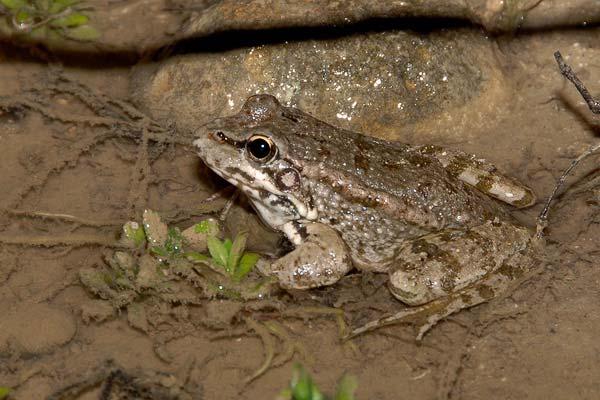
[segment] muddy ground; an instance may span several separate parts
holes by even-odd
[[[138,218],[145,207],[159,211],[180,227],[190,226],[199,215],[198,204],[224,184],[207,180],[207,171],[183,140],[170,140],[167,132],[128,108],[135,101],[130,94],[131,65],[78,67],[76,61],[48,65],[37,58],[38,53],[7,48],[0,53],[0,93],[4,110],[0,115],[0,216],[0,386],[14,387],[14,399],[42,399],[73,383],[84,393],[55,398],[97,399],[100,394],[108,359],[124,372],[110,382],[126,382],[134,392],[129,398],[145,398],[129,377],[149,377],[151,392],[176,387],[198,399],[274,398],[289,380],[293,361],[303,362],[324,389],[330,389],[345,371],[358,379],[357,399],[543,399],[596,399],[600,394],[600,345],[596,335],[600,328],[599,218],[600,190],[596,157],[582,166],[552,210],[547,233],[547,260],[536,275],[504,298],[458,313],[439,324],[417,344],[413,329],[407,325],[392,326],[341,344],[336,315],[311,312],[315,300],[299,293],[283,300],[285,311],[255,303],[245,308],[229,300],[214,299],[197,304],[156,304],[148,326],[132,323],[127,312],[108,309],[80,283],[80,270],[91,267],[101,268],[114,252],[114,239],[125,221]],[[473,121],[453,130],[452,109],[428,125],[428,135],[406,139],[452,146],[481,155],[531,186],[540,197],[537,205],[514,215],[531,227],[556,179],[573,158],[600,139],[600,123],[559,73],[552,55],[558,48],[593,93],[600,94],[600,29],[590,28],[490,38],[504,82],[494,106],[468,110]],[[289,337],[288,343],[271,334],[280,363],[249,383],[245,381],[264,363],[265,345],[250,319],[266,327],[271,321]],[[370,307],[356,307],[361,317],[348,316],[349,322],[373,319],[399,305],[382,294]],[[285,345],[293,342],[297,348],[292,358],[285,357]],[[299,307],[302,319],[290,317],[291,303]],[[347,296],[353,295],[351,283],[341,288]]]

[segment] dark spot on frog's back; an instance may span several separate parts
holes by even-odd
[[[362,151],[359,150],[359,151],[355,153],[354,158],[354,162],[356,167],[361,169],[365,171],[369,169],[369,161],[368,157],[364,155]]]
[[[494,289],[491,287],[486,285],[482,285],[477,288],[478,292],[478,295],[483,299],[488,300],[494,297],[495,295]]]
[[[494,180],[492,176],[484,175],[485,174],[482,174],[478,175],[478,181],[475,186],[476,186],[476,188],[485,193],[489,192],[493,186],[494,182]]]
[[[330,150],[324,147],[319,146],[317,151],[319,156],[322,158],[325,158],[330,156],[331,154]]]
[[[420,168],[426,167],[431,164],[431,159],[422,155],[417,152],[413,151],[409,151],[404,155],[404,159],[410,163],[411,164]]]

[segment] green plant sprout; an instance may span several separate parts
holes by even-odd
[[[100,35],[96,29],[88,24],[90,17],[83,12],[88,10],[81,6],[81,0],[0,0],[0,15],[5,16],[0,25],[0,29],[6,33],[15,32],[28,35],[33,38],[70,39],[81,41],[89,41],[97,39]]]
[[[241,232],[232,240],[228,238],[221,240],[215,235],[218,230],[213,221],[206,220],[194,225],[194,232],[201,235],[206,235],[206,243],[209,255],[193,251],[184,251],[187,242],[178,228],[168,228],[166,238],[163,244],[149,247],[152,254],[157,255],[163,262],[167,263],[182,257],[194,263],[201,263],[209,265],[213,270],[222,273],[238,284],[255,266],[260,256],[255,253],[245,252],[249,232]],[[129,226],[125,226],[125,233],[138,246],[144,243],[145,238],[140,237],[140,231]]]
[[[256,264],[259,258],[258,254],[250,252],[245,252],[245,248],[248,235],[247,231],[237,234],[233,241],[228,238],[221,240],[213,235],[207,235],[207,245],[210,257],[204,255],[199,253],[187,253],[188,259],[194,262],[208,262],[222,271],[235,282],[240,282],[252,269]]]
[[[184,239],[179,228],[168,228],[166,240],[162,246],[154,246],[150,248],[151,252],[163,258],[163,259],[172,260],[177,258],[183,255]]]
[[[0,386],[0,400],[6,399],[9,394],[10,394],[11,390],[10,388],[6,387],[4,387]]]
[[[221,241],[217,236],[219,228],[213,220],[205,220],[192,227],[193,232],[199,236],[205,238],[208,255],[195,251],[183,251],[189,244],[179,228],[171,227],[155,222],[148,224],[146,230],[136,223],[129,223],[124,226],[124,233],[128,240],[138,247],[142,246],[145,242],[157,244],[148,246],[151,253],[159,258],[162,263],[166,265],[184,258],[189,262],[206,264],[212,269],[226,276],[234,282],[239,283],[253,268],[260,257],[257,253],[244,252],[248,236],[248,232],[239,232],[233,240],[227,238]]]
[[[338,383],[335,394],[333,398],[324,395],[313,381],[309,373],[299,364],[295,364],[292,374],[292,377],[289,388],[281,392],[277,400],[356,400],[354,394],[357,387],[356,379],[348,375],[343,376]]]

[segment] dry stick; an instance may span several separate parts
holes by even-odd
[[[558,191],[563,185],[566,179],[573,169],[582,161],[600,149],[600,143],[591,146],[588,150],[587,150],[571,162],[570,166],[562,173],[557,182],[542,211],[538,217],[537,231],[536,236],[541,238],[544,228],[546,227],[550,206]],[[572,70],[570,66],[566,64],[559,51],[555,51],[554,55],[559,67],[561,74],[570,81],[571,81],[586,102],[591,111],[595,114],[600,114],[600,101],[594,99],[585,86]]]
[[[37,218],[45,220],[45,219],[58,220],[79,225],[95,227],[112,226],[121,226],[126,222],[123,220],[98,220],[83,218],[68,214],[53,213],[38,211],[30,211],[24,210],[10,209],[5,211],[8,215],[30,218]]]
[[[51,236],[7,235],[0,235],[0,243],[7,245],[25,246],[32,247],[45,247],[43,248],[68,246],[72,247],[95,246],[114,248],[127,248],[127,246],[119,242],[112,237],[96,235],[69,235],[64,237],[59,235]]]
[[[586,102],[591,111],[595,114],[600,114],[600,101],[594,99],[589,92],[583,83],[579,79],[573,71],[571,67],[565,63],[560,52],[558,50],[553,54],[557,62],[562,75],[572,82]]]
[[[149,172],[148,149],[148,144],[149,140],[148,135],[148,130],[145,126],[142,130],[142,139],[137,152],[137,158],[134,166],[134,170],[131,179],[131,187],[127,202],[127,211],[129,214],[130,218],[135,219],[139,212],[141,212],[146,207],[147,200]],[[142,202],[140,211],[138,208],[140,202]]]

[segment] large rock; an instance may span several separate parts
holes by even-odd
[[[218,53],[202,53],[176,56],[158,64],[143,64],[136,72],[133,91],[138,102],[161,122],[173,122],[180,131],[193,132],[196,127],[216,117],[237,112],[247,97],[257,93],[268,93],[276,96],[284,105],[296,107],[334,125],[390,139],[404,139],[426,121],[438,119],[441,113],[460,108],[459,113],[464,114],[463,109],[489,90],[505,86],[497,67],[492,42],[479,30],[460,29],[423,34],[405,31],[358,34],[346,37],[300,41],[241,48]],[[501,99],[496,93],[483,99],[486,104]]]

